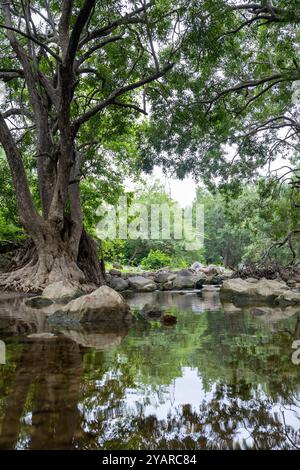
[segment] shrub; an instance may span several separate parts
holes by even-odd
[[[152,250],[148,253],[147,257],[143,258],[141,262],[141,267],[144,269],[158,269],[167,266],[171,265],[171,257],[164,253],[158,250]]]

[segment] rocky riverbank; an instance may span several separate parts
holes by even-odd
[[[122,272],[116,269],[112,269],[107,273],[106,278],[108,285],[119,292],[129,291],[144,292],[149,292],[157,290],[165,290],[163,291],[194,289],[200,289],[205,285],[221,285],[223,281],[231,277],[232,273],[226,271],[222,268],[215,266],[207,266],[209,267],[189,268],[190,269],[172,270],[165,268],[161,269],[155,272],[131,273]]]

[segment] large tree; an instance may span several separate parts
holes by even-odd
[[[85,232],[80,195],[80,182],[83,166],[95,166],[101,174],[101,165],[107,169],[105,161],[107,154],[114,155],[114,149],[99,149],[104,135],[113,134],[115,128],[137,117],[140,113],[147,114],[146,106],[152,83],[162,86],[162,79],[174,66],[184,33],[179,24],[184,13],[184,2],[158,1],[141,1],[51,0],[0,0],[0,79],[4,85],[1,89],[0,140],[8,161],[16,197],[20,222],[32,241],[30,249],[23,257],[20,269],[0,276],[0,286],[25,290],[39,290],[49,283],[62,279],[80,283],[91,282],[100,284],[104,281],[93,243]],[[27,158],[38,178],[39,204],[35,203],[31,192],[25,162]],[[125,159],[127,149],[117,150]]]

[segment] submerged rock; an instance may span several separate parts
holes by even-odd
[[[140,313],[142,317],[148,320],[150,320],[159,319],[163,314],[165,309],[160,306],[161,305],[157,305],[145,304]]]
[[[177,317],[173,315],[165,315],[161,317],[160,321],[164,324],[169,325],[176,324],[177,322]]]
[[[129,321],[131,320],[131,313],[129,307],[123,298],[119,293],[107,286],[102,286],[90,294],[82,296],[76,299],[71,301],[49,318],[50,323],[78,322],[82,323],[89,322],[95,323]]]
[[[53,304],[54,301],[53,300],[46,297],[41,296],[37,296],[35,297],[31,297],[25,300],[25,302],[26,306],[39,309],[46,307]]]

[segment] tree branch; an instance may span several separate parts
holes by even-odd
[[[128,92],[141,87],[146,84],[156,80],[161,77],[165,75],[168,71],[172,69],[175,64],[171,63],[166,66],[161,70],[152,75],[138,81],[117,89],[114,91],[104,100],[79,117],[73,124],[73,131],[75,135],[76,135],[81,125],[108,106],[108,105],[113,104],[116,98]]]
[[[107,44],[115,42],[120,40],[123,39],[123,35],[115,35],[117,36],[112,36],[101,42],[92,47],[86,52],[83,55],[78,61],[78,65],[80,66],[82,64],[96,51],[106,46]]]
[[[22,115],[32,119],[33,117],[32,113],[27,109],[23,108],[12,108],[2,113],[3,118],[5,119],[11,116]]]
[[[95,4],[96,0],[84,0],[84,4],[79,13],[75,22],[74,28],[71,33],[70,39],[66,54],[66,61],[73,64],[78,47],[80,39],[81,34],[89,18],[91,12]]]
[[[56,59],[57,62],[61,62],[61,58],[46,45],[40,41],[36,38],[28,34],[27,34],[20,30],[11,26],[3,25],[5,24],[0,24],[0,28],[2,28],[6,30],[11,31],[20,35],[26,38],[35,43],[47,51],[52,57]]]
[[[148,114],[144,109],[134,104],[130,103],[125,103],[120,101],[114,100],[112,103],[112,105],[115,105],[120,107],[132,109],[147,116]]]
[[[21,223],[26,229],[29,225],[32,231],[32,224],[39,222],[40,218],[34,205],[32,197],[29,188],[27,178],[22,159],[7,125],[2,114],[0,112],[0,141],[5,151],[10,168],[16,193],[17,202],[18,206]]]
[[[154,3],[154,1],[150,1],[145,5],[113,21],[102,27],[91,32],[88,32],[86,36],[82,40],[78,46],[81,47],[91,40],[101,37],[106,36],[112,32],[116,27],[123,25],[137,23],[144,23],[145,21],[141,18],[136,18],[134,17],[144,12],[145,8],[147,9],[151,7]]]

